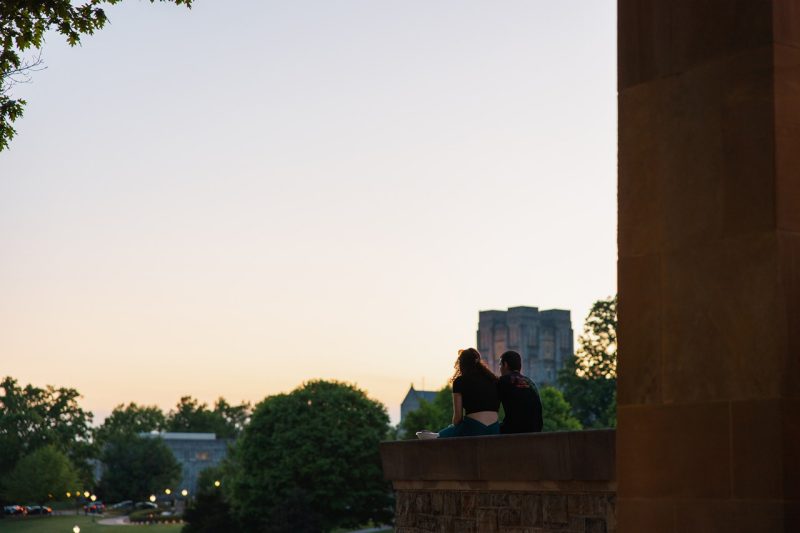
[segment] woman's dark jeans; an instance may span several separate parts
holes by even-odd
[[[470,417],[465,417],[458,425],[451,425],[439,431],[439,438],[462,437],[471,436],[496,435],[500,433],[500,426],[498,422],[488,425],[488,426]]]

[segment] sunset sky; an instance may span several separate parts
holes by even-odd
[[[409,383],[437,389],[449,378],[457,349],[474,345],[479,310],[521,305],[570,309],[577,334],[592,302],[616,292],[616,16],[614,0],[525,1],[331,1],[197,0],[193,9],[130,0],[107,11],[112,23],[75,49],[51,34],[42,53],[48,67],[15,92],[29,101],[10,150],[0,153],[0,373],[28,383],[76,387],[100,420],[122,401],[173,406],[181,395],[255,402],[316,377],[352,381],[386,404],[395,422]]]

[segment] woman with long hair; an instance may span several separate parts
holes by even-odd
[[[453,395],[453,415],[452,424],[438,433],[440,438],[499,434],[498,413],[500,402],[497,387],[498,378],[483,361],[479,352],[474,347],[458,351],[458,357],[455,364],[455,373],[451,379]]]

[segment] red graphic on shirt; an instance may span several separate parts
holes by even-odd
[[[531,388],[529,383],[527,379],[522,376],[518,374],[512,374],[510,379],[512,387],[526,389]]]

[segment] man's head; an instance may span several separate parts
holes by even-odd
[[[521,371],[521,357],[519,353],[515,351],[507,351],[501,355],[500,360],[501,365],[500,370],[502,375],[506,375],[514,371]]]

